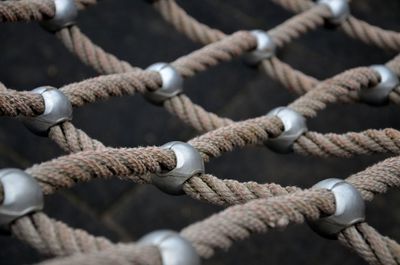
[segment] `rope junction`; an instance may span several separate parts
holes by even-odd
[[[335,26],[351,37],[380,48],[400,52],[400,33],[373,26],[350,15],[349,4],[346,0],[322,0],[315,3],[309,0],[272,0],[297,15],[270,30],[239,31],[229,35],[198,22],[172,0],[149,1],[162,16],[178,30],[204,47],[161,66],[143,70],[106,52],[82,33],[71,15],[97,3],[96,0],[9,0],[0,2],[0,22],[38,21],[46,25],[63,44],[84,63],[92,67],[103,75],[55,89],[48,88],[37,91],[14,91],[0,84],[0,115],[19,118],[34,127],[34,132],[46,135],[69,154],[21,171],[15,170],[0,173],[0,221],[5,219],[7,206],[21,213],[6,224],[13,235],[44,254],[56,257],[42,264],[198,264],[200,258],[211,258],[217,250],[228,250],[234,242],[248,238],[252,233],[264,233],[272,229],[285,227],[292,223],[318,223],[340,225],[339,231],[329,235],[358,254],[370,264],[400,264],[400,245],[369,226],[362,215],[345,222],[346,211],[342,214],[338,212],[340,205],[359,213],[364,201],[371,201],[375,195],[400,186],[400,158],[393,156],[339,182],[347,187],[343,193],[335,186],[319,186],[304,190],[297,187],[285,187],[272,183],[241,182],[219,178],[206,173],[203,163],[235,149],[249,145],[284,145],[290,147],[272,149],[284,152],[292,151],[302,155],[346,157],[379,153],[400,154],[400,132],[394,129],[370,130],[340,134],[323,134],[306,130],[306,120],[317,116],[328,104],[362,102],[373,105],[400,104],[400,54],[381,66],[360,67],[351,69],[326,80],[319,80],[291,67],[276,56],[276,51],[283,48],[297,38],[324,25]],[[154,184],[166,192],[185,194],[195,199],[228,207],[222,211],[179,231],[160,234],[152,241],[145,240],[130,244],[114,243],[103,237],[97,237],[50,218],[40,211],[41,207],[25,211],[34,202],[21,193],[10,205],[9,191],[10,181],[27,174],[37,181],[42,192],[47,194],[96,178],[118,177],[140,183]],[[186,143],[177,142],[182,149],[174,149],[169,145],[161,147],[111,148],[92,138],[72,124],[70,109],[116,96],[130,95],[139,93],[202,133]],[[295,101],[270,114],[237,122],[207,111],[194,103],[183,92],[184,80],[223,62],[227,62],[241,56],[299,96]],[[47,94],[56,91],[58,104],[54,104],[54,98]],[[174,246],[175,252],[167,252],[165,246]],[[157,94],[157,102],[149,98]],[[363,199],[355,205],[355,198]],[[182,261],[175,257],[188,257]]]

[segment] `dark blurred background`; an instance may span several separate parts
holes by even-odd
[[[169,197],[151,186],[116,180],[96,180],[46,197],[45,213],[74,227],[82,228],[96,235],[103,235],[115,241],[131,241],[152,230],[163,228],[179,230],[187,225],[205,218],[222,209],[185,197]],[[104,49],[133,64],[143,67],[158,61],[170,61],[200,47],[176,31],[145,1],[118,0],[103,0],[98,5],[80,13],[78,22],[84,32]],[[0,24],[0,80],[8,87],[20,90],[29,90],[42,85],[59,86],[95,76],[95,72],[81,63],[63,47],[55,37],[41,29],[36,23]],[[149,104],[139,95],[111,99],[74,110],[74,124],[105,144],[113,147],[159,145],[172,140],[188,140],[197,133],[161,108]],[[239,59],[211,69],[186,81],[185,91],[197,103],[209,110],[236,120],[263,115],[271,109],[291,102],[295,97],[282,86],[256,70],[245,66]],[[274,182],[284,185],[310,186],[319,180],[331,177],[346,177],[384,158],[380,155],[347,159],[321,159],[289,155],[278,155],[265,148],[252,148],[248,147],[228,154],[207,164],[207,171],[221,178],[229,178],[243,181]],[[272,231],[267,234],[253,236],[248,240],[236,244],[228,253],[220,252],[204,264],[363,264],[362,260],[338,243],[320,238],[305,225],[293,225],[284,231]],[[339,31],[321,29],[310,33],[279,51],[279,58],[306,73],[324,79],[352,67],[383,63],[395,55],[349,38]],[[268,1],[220,0],[178,1],[194,17],[211,26],[229,33],[241,29],[270,29],[294,15]],[[14,119],[0,118],[0,167],[26,167],[64,154],[50,139],[34,136]],[[339,133],[375,128],[400,127],[396,105],[377,108],[357,104],[331,106],[308,124],[314,131]],[[354,0],[351,4],[355,16],[382,27],[399,31],[400,0]],[[400,240],[400,214],[396,208],[400,201],[400,196],[392,191],[368,204],[367,218],[380,232]],[[42,259],[34,250],[13,238],[0,236],[0,264],[22,264],[36,262]]]

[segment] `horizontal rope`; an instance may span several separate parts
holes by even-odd
[[[245,239],[254,233],[264,233],[271,229],[284,228],[291,223],[302,223],[306,220],[316,220],[322,215],[331,215],[335,210],[335,200],[332,193],[323,189],[302,190],[266,199],[251,199],[247,203],[231,207],[204,220],[182,230],[181,234],[192,243],[199,255],[204,258],[208,258],[214,255],[215,251],[219,249],[227,250],[234,242]],[[400,258],[395,250],[399,248],[398,244],[388,238],[381,235],[365,223],[361,223],[344,230],[339,236],[339,240],[346,246],[354,248],[361,252],[361,256],[371,263],[371,256],[378,260],[372,260],[372,264],[398,264],[394,262]],[[362,195],[366,195],[362,187],[358,186],[354,180],[358,180],[366,184],[370,183],[364,176],[372,173],[378,180],[378,175],[373,173],[382,169],[386,168],[388,173],[393,175],[397,180],[396,184],[391,183],[391,187],[400,187],[400,158],[395,156],[352,176],[346,180],[361,189]],[[81,258],[86,261],[86,256],[76,256],[72,258]],[[367,194],[366,199],[372,199]],[[391,182],[387,179],[383,181]]]
[[[55,7],[54,0],[20,0],[16,1],[10,0],[5,1],[0,1],[0,22],[6,22],[29,21],[42,21],[54,17],[55,13]],[[97,3],[97,0],[75,0],[78,9],[81,10],[86,8]]]
[[[87,264],[106,265],[112,264],[115,265],[163,265],[160,255],[159,251],[156,247],[135,245],[136,244],[130,244],[111,248],[113,249],[87,254],[77,254],[69,257],[63,258],[59,258],[54,260],[50,260],[43,262],[37,264],[40,265],[63,265],[78,264],[83,265]]]

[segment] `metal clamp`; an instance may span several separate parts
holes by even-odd
[[[261,61],[261,60],[268,59],[274,56],[276,50],[276,46],[269,34],[265,31],[261,30],[252,30],[250,33],[255,37],[257,41],[257,45],[256,49],[246,54],[244,58],[245,62],[251,65],[255,65]]]
[[[144,94],[145,98],[152,103],[158,105],[162,104],[164,101],[177,95],[183,92],[183,79],[179,72],[175,68],[169,64],[160,62],[161,63],[156,63],[148,67],[146,70],[158,72],[160,74],[162,81],[162,87],[157,90],[152,92],[148,92]]]
[[[66,96],[59,90],[53,87],[40,87],[31,91],[34,93],[40,94],[43,98],[45,106],[44,112],[40,115],[35,117],[31,117],[21,116],[20,118],[26,127],[33,132],[38,135],[43,136],[47,136],[49,129],[54,126],[65,121],[69,121],[72,120],[72,106],[70,102]]]
[[[380,80],[379,84],[374,87],[370,88],[364,88],[360,90],[359,95],[361,100],[366,103],[372,105],[379,106],[388,103],[388,97],[392,90],[399,85],[399,78],[391,69],[384,65],[372,65],[371,68],[377,72],[380,76]]]
[[[201,174],[205,172],[204,166],[204,162],[199,152],[194,147],[189,144],[182,142],[177,141],[173,141],[166,144],[162,146],[162,148],[171,150],[175,153],[176,159],[176,167],[172,170],[166,173],[162,173],[156,174],[152,176],[152,180],[153,184],[157,186],[161,190],[167,193],[174,195],[178,195],[183,194],[183,184],[194,175]]]
[[[339,25],[347,19],[350,15],[350,9],[349,5],[348,0],[318,0],[317,3],[318,4],[326,5],[330,10],[331,12],[331,17],[327,19],[329,20],[327,22],[331,25]]]
[[[201,263],[200,258],[196,251],[190,242],[184,238],[178,233],[174,231],[166,230],[159,230],[148,234],[141,238],[138,242],[138,244],[145,245],[153,245],[157,246],[160,250],[163,265],[200,265]]]
[[[266,116],[277,116],[282,122],[284,126],[284,131],[278,137],[268,139],[265,143],[269,148],[276,152],[281,153],[288,153],[293,151],[292,147],[294,142],[304,133],[308,131],[306,121],[304,117],[295,111],[287,107],[279,107],[270,111]]]
[[[40,22],[41,26],[47,30],[51,32],[55,32],[60,30],[68,26],[74,25],[77,17],[78,13],[77,7],[74,0],[54,0],[55,8],[55,14],[53,18],[46,20]]]
[[[0,226],[7,226],[13,221],[32,212],[43,210],[43,195],[42,190],[38,183],[34,178],[23,171],[22,170],[9,168],[0,170],[0,181],[3,187],[4,198],[2,203],[0,206]]]
[[[322,236],[332,239],[336,239],[337,235],[344,229],[350,226],[365,220],[365,203],[359,191],[352,185],[341,179],[330,178],[322,181],[313,186],[313,188],[317,188],[328,189],[333,193],[335,198],[336,210],[334,214],[309,223],[313,230]]]

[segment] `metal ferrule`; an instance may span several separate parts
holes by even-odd
[[[384,65],[374,65],[370,67],[380,75],[380,80],[379,84],[374,87],[368,88],[362,88],[359,94],[360,100],[368,104],[378,106],[384,105],[388,103],[389,95],[393,90],[395,88],[399,85],[399,78],[391,69]]]
[[[338,234],[344,229],[357,223],[365,221],[365,203],[359,191],[352,185],[341,179],[330,178],[322,181],[313,186],[313,188],[328,189],[334,194],[335,200],[336,210],[334,214],[309,223],[311,228],[321,236],[332,239],[336,239]]]
[[[11,223],[17,219],[35,211],[39,211],[43,209],[43,192],[37,181],[31,176],[22,170],[9,168],[0,170],[0,181],[3,188],[3,200],[0,206],[0,226],[3,228],[7,228]]]
[[[153,245],[158,247],[160,251],[161,256],[163,265],[200,265],[201,263],[200,258],[196,251],[190,242],[184,238],[178,233],[174,231],[166,230],[158,230],[146,235],[139,240],[137,244],[146,245]]]
[[[59,90],[53,87],[40,87],[33,90],[31,92],[39,94],[43,97],[45,108],[44,112],[40,115],[35,117],[29,117],[23,116],[19,117],[26,127],[34,133],[40,136],[47,136],[50,128],[54,126],[63,122],[72,120],[72,106],[68,98]]]
[[[250,33],[255,37],[257,41],[257,45],[256,49],[250,52],[244,56],[244,58],[245,62],[251,65],[255,65],[259,63],[261,61],[265,59],[268,59],[274,56],[275,54],[276,49],[276,45],[274,44],[273,40],[267,32],[262,30],[252,30]]]
[[[46,20],[40,22],[41,26],[47,30],[51,32],[55,32],[60,30],[64,28],[75,24],[75,21],[77,17],[78,13],[77,7],[74,0],[54,0],[55,8],[55,14],[53,18]]]
[[[331,12],[331,16],[328,20],[329,25],[333,25],[335,26],[339,25],[345,21],[350,15],[350,9],[349,5],[348,0],[320,0],[316,2],[319,4],[325,5],[329,8]]]
[[[152,176],[152,183],[157,186],[160,190],[173,195],[179,195],[183,194],[183,186],[186,181],[192,177],[196,175],[204,173],[204,162],[198,150],[189,144],[183,142],[175,141],[174,142],[170,142],[162,146],[163,148],[171,150],[175,153],[176,159],[176,167],[172,170],[168,172],[156,174]]]
[[[165,101],[173,97],[174,97],[183,92],[183,79],[179,72],[172,66],[167,63],[155,63],[147,68],[146,70],[151,71],[157,72],[161,75],[162,84],[161,88],[155,91],[145,93],[144,95],[147,100],[152,103],[157,105],[161,105]]]
[[[287,107],[279,107],[270,111],[266,116],[277,116],[282,122],[284,127],[284,131],[277,137],[268,139],[264,144],[272,150],[279,153],[289,153],[293,151],[293,145],[296,140],[303,134],[308,131],[306,121],[304,117],[295,111]]]

